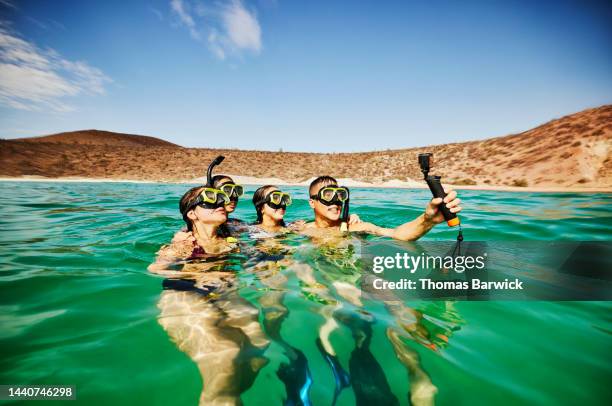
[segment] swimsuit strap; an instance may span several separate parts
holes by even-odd
[[[193,259],[198,257],[201,256],[206,255],[206,252],[203,247],[199,246],[196,241],[193,241],[193,245],[194,247],[192,251],[191,255],[189,259]]]

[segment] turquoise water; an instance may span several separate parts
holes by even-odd
[[[187,321],[180,317],[166,318],[177,323],[163,326],[168,300],[191,309],[206,301],[197,294],[162,290],[162,279],[146,272],[157,251],[182,224],[176,205],[186,185],[102,183],[36,183],[2,182],[0,200],[0,384],[76,384],[78,404],[197,404],[203,386],[197,363],[189,355],[189,345],[201,345],[195,324],[211,322],[206,310]],[[321,326],[332,318],[325,313],[336,306],[337,326],[329,336],[341,366],[359,382],[341,391],[337,404],[352,404],[369,385],[385,385],[387,397],[408,405],[410,382],[407,365],[420,370],[437,389],[436,404],[557,404],[604,403],[611,398],[612,303],[606,302],[405,302],[414,320],[404,322],[403,335],[392,344],[387,333],[402,324],[382,303],[364,301],[362,308],[349,303],[330,288],[330,280],[320,276],[331,267],[304,237],[291,237],[283,243],[293,250],[293,265],[280,266],[265,274],[252,271],[251,244],[224,265],[237,272],[239,282],[232,294],[262,324],[268,343],[246,358],[251,367],[253,384],[240,395],[245,404],[281,404],[286,393],[277,372],[296,348],[305,356],[312,381],[309,395],[314,406],[331,404],[334,394],[334,374],[316,344]],[[612,236],[612,195],[600,194],[557,194],[463,191],[465,235],[468,240],[610,240]],[[354,189],[351,197],[352,209],[365,220],[392,226],[419,215],[429,197],[429,191]],[[311,218],[304,188],[285,188],[295,197],[286,219]],[[297,277],[298,265],[308,265],[328,293],[312,294]],[[249,198],[255,188],[250,186],[234,217],[250,221],[255,218]],[[427,235],[426,240],[454,238],[454,233],[442,226]],[[170,339],[183,331],[195,341],[181,346]],[[266,315],[281,308],[282,323],[266,322]],[[267,275],[285,275],[286,281],[276,285]],[[325,294],[332,295],[336,304],[325,303]],[[356,344],[365,334],[368,347]],[[199,366],[213,366],[210,358]],[[281,334],[271,334],[275,325]]]

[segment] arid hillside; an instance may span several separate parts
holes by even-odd
[[[158,138],[147,136],[116,133],[107,131],[93,130],[81,130],[79,131],[66,132],[44,136],[18,139],[15,141],[20,141],[36,143],[72,144],[85,145],[122,146],[129,147],[149,146],[158,147],[178,147],[178,145],[172,143]]]
[[[553,120],[536,128],[517,134],[477,141],[416,148],[357,153],[324,154],[185,148],[156,138],[91,130],[57,134],[44,137],[0,141],[1,177],[17,177],[28,175],[51,177],[78,177],[167,181],[184,181],[203,176],[209,161],[222,153],[226,158],[218,172],[263,178],[273,177],[292,182],[299,182],[320,174],[376,183],[397,179],[403,181],[422,178],[416,160],[417,153],[428,151],[434,152],[437,165],[434,172],[443,176],[445,182],[466,185],[559,187],[612,187],[612,105],[606,105]]]

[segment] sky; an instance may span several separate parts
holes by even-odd
[[[103,130],[155,136],[188,147],[235,148],[279,151],[346,152],[403,148],[487,138],[524,131],[558,117],[612,102],[612,3],[580,1],[396,1],[180,0],[82,1],[0,0],[0,138],[15,138],[92,128]]]

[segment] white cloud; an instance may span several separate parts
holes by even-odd
[[[197,31],[195,22],[192,16],[191,16],[188,3],[186,3],[181,0],[171,0],[170,4],[172,10],[179,18],[181,23],[187,27],[193,39],[201,40],[201,34]]]
[[[0,25],[0,103],[14,108],[28,110],[36,110],[49,109],[60,112],[71,111],[75,109],[63,101],[64,98],[84,94],[105,94],[104,85],[113,81],[100,70],[82,61],[72,61],[65,59],[53,49],[40,49],[34,44],[19,37],[4,25]]]
[[[202,40],[201,32],[207,32],[206,41],[211,52],[219,59],[224,59],[228,56],[240,56],[246,51],[259,54],[262,49],[261,28],[255,12],[247,9],[241,0],[231,0],[224,2],[218,2],[206,7],[202,2],[187,2],[190,0],[171,0],[170,4],[173,11],[179,19],[180,23],[188,29],[193,39]]]
[[[233,46],[239,49],[244,49],[253,51],[257,53],[261,52],[261,30],[257,19],[254,14],[245,9],[242,3],[238,0],[235,0],[225,7],[222,13],[223,24],[227,34]]]

